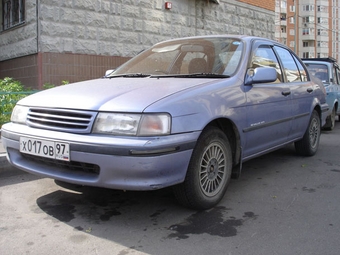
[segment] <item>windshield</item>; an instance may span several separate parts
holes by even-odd
[[[322,82],[327,83],[329,82],[329,78],[328,69],[327,65],[314,63],[305,63],[310,73],[320,79]]]
[[[110,77],[118,76],[128,74],[140,74],[158,76],[169,76],[195,74],[215,74],[231,76],[235,73],[239,65],[243,51],[243,43],[239,39],[219,37],[221,38],[212,37],[210,38],[191,38],[180,40],[175,40],[157,44],[151,48],[141,53],[124,64],[113,72]]]

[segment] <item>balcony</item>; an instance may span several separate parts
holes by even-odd
[[[315,35],[313,34],[308,34],[302,33],[302,35],[301,39],[304,41],[315,41]]]

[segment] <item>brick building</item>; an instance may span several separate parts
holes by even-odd
[[[73,82],[100,77],[104,74],[105,70],[115,68],[142,50],[162,40],[187,36],[214,34],[248,34],[275,39],[275,0],[172,0],[170,9],[166,7],[164,0],[1,0],[0,13],[1,22],[0,33],[0,78],[7,77],[13,77],[21,81],[24,85],[39,89],[46,83],[58,85],[64,80]]]
[[[276,0],[275,36],[276,40],[281,42],[292,48],[300,57],[309,58],[319,57],[324,58],[329,56],[339,60],[340,54],[340,43],[339,39],[340,21],[340,0]]]

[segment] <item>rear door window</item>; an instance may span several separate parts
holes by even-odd
[[[301,74],[296,62],[293,57],[291,53],[287,50],[281,47],[275,46],[274,48],[279,56],[282,62],[284,71],[286,77],[288,82],[301,82],[302,80]],[[306,76],[306,74],[304,78],[305,80]]]

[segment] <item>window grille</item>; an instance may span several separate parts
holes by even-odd
[[[3,25],[2,30],[6,30],[21,24],[25,22],[25,1],[23,0],[3,0],[2,3],[2,23]]]

